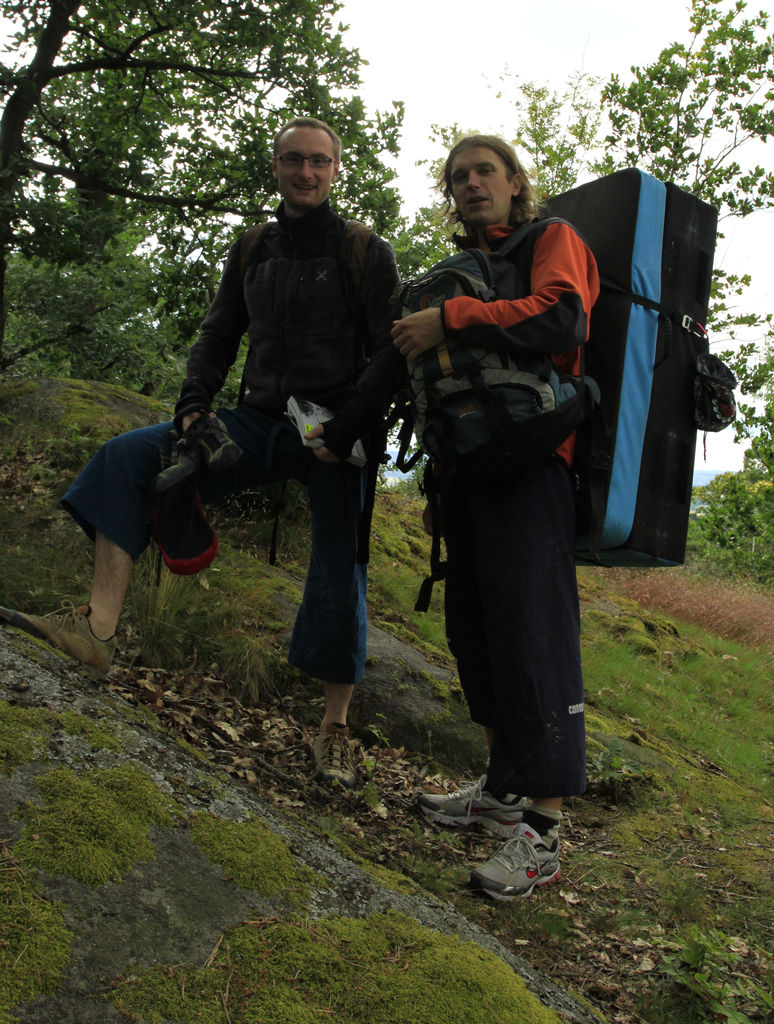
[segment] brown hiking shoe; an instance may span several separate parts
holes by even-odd
[[[314,739],[312,749],[316,774],[326,780],[336,780],[350,789],[356,784],[357,778],[351,759],[351,748],[348,728],[331,725],[323,728]]]
[[[6,609],[0,609],[0,621],[19,628],[40,639],[44,640],[63,651],[85,666],[90,673],[97,675],[105,675],[114,655],[116,647],[114,639],[103,641],[98,639],[92,634],[87,616],[90,609],[86,606],[74,607],[70,605],[55,613],[44,616],[31,615]]]

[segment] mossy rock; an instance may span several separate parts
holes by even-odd
[[[46,705],[45,709],[0,704],[6,739],[21,733],[26,742],[12,749],[14,764],[0,780],[0,825],[10,840],[0,846],[25,884],[12,874],[0,874],[0,1024],[46,1024],[54,1019],[103,1024],[223,1020],[224,1002],[232,1020],[308,1021],[333,1008],[342,1024],[395,1020],[484,1022],[492,1019],[493,1000],[506,1007],[500,1021],[558,1024],[560,1018],[548,1005],[564,1005],[569,998],[445,903],[437,905],[415,886],[399,886],[393,873],[352,862],[314,830],[267,807],[254,791],[190,756],[152,724],[152,715],[126,705],[116,694],[58,663],[51,668],[23,662],[5,630],[0,632],[0,694]],[[580,1010],[568,1019],[587,1022],[590,1017]]]
[[[28,801],[17,812],[25,824],[25,830],[14,848],[14,855],[21,863],[43,868],[51,874],[66,874],[88,885],[101,885],[110,880],[119,881],[137,861],[153,856],[153,848],[147,833],[151,825],[171,825],[175,814],[171,800],[161,794],[146,772],[128,765],[84,774],[68,768],[55,768],[37,778],[35,784],[43,799],[43,807]]]
[[[171,409],[158,401],[104,382],[41,378],[27,381],[9,380],[0,382],[0,416],[15,424],[17,436],[37,437],[46,442],[72,434],[86,435],[92,439],[94,447],[120,432],[165,421],[171,417]]]
[[[10,775],[17,767],[35,760],[45,749],[52,727],[52,716],[42,709],[17,707],[0,700],[0,775]]]
[[[209,1024],[221,1024],[229,992],[239,993],[240,1021],[271,1019],[272,1024],[301,1024],[331,1014],[338,1024],[392,1024],[409,1021],[413,1024],[536,1024],[560,1024],[560,1018],[530,995],[522,981],[498,958],[474,944],[438,934],[397,913],[386,913],[359,920],[333,918],[322,921],[256,921],[226,933],[214,960],[203,968],[170,966],[143,973],[120,987],[113,999],[129,1019],[146,1024],[168,1024],[181,1019]]]
[[[66,924],[64,906],[46,898],[37,873],[22,869],[11,853],[0,844],[0,1024],[10,1024],[17,1019],[10,1015],[11,1007],[42,993],[56,992],[70,959],[70,946],[75,934]]]
[[[230,879],[244,889],[254,891],[265,897],[283,896],[290,905],[301,907],[307,902],[313,887],[326,888],[328,884],[324,877],[298,863],[286,844],[263,821],[254,817],[245,822],[233,822],[205,814],[197,814],[192,821],[192,837],[213,862],[222,866]]]

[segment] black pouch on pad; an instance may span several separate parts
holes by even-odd
[[[204,514],[196,485],[196,477],[192,476],[174,486],[160,489],[154,485],[151,498],[152,506],[151,513],[153,532],[161,554],[170,572],[179,575],[194,575],[209,566],[217,554],[218,541]]]

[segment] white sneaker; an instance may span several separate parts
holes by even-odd
[[[418,800],[418,806],[425,817],[429,820],[447,825],[464,827],[476,823],[493,834],[505,837],[512,837],[523,816],[523,812],[528,800],[515,798],[510,802],[500,801],[483,788],[486,778],[485,774],[476,782],[451,794],[422,794]]]
[[[532,828],[522,822],[517,828],[516,836],[510,840],[480,868],[472,872],[469,881],[469,888],[500,900],[511,900],[517,897],[528,897],[536,886],[541,886],[559,880],[561,873],[559,865],[559,840],[541,836]]]

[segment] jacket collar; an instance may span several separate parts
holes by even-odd
[[[505,224],[490,225],[486,227],[485,231],[487,243],[490,247],[497,244],[509,235],[513,233],[515,227]],[[452,238],[457,247],[463,250],[467,249],[478,248],[475,242],[466,235],[461,235],[455,233]]]
[[[292,237],[298,238],[309,237],[325,230],[333,216],[328,198],[320,205],[299,218],[289,218],[285,212],[284,199],[280,204],[275,213],[276,218],[283,231]]]

